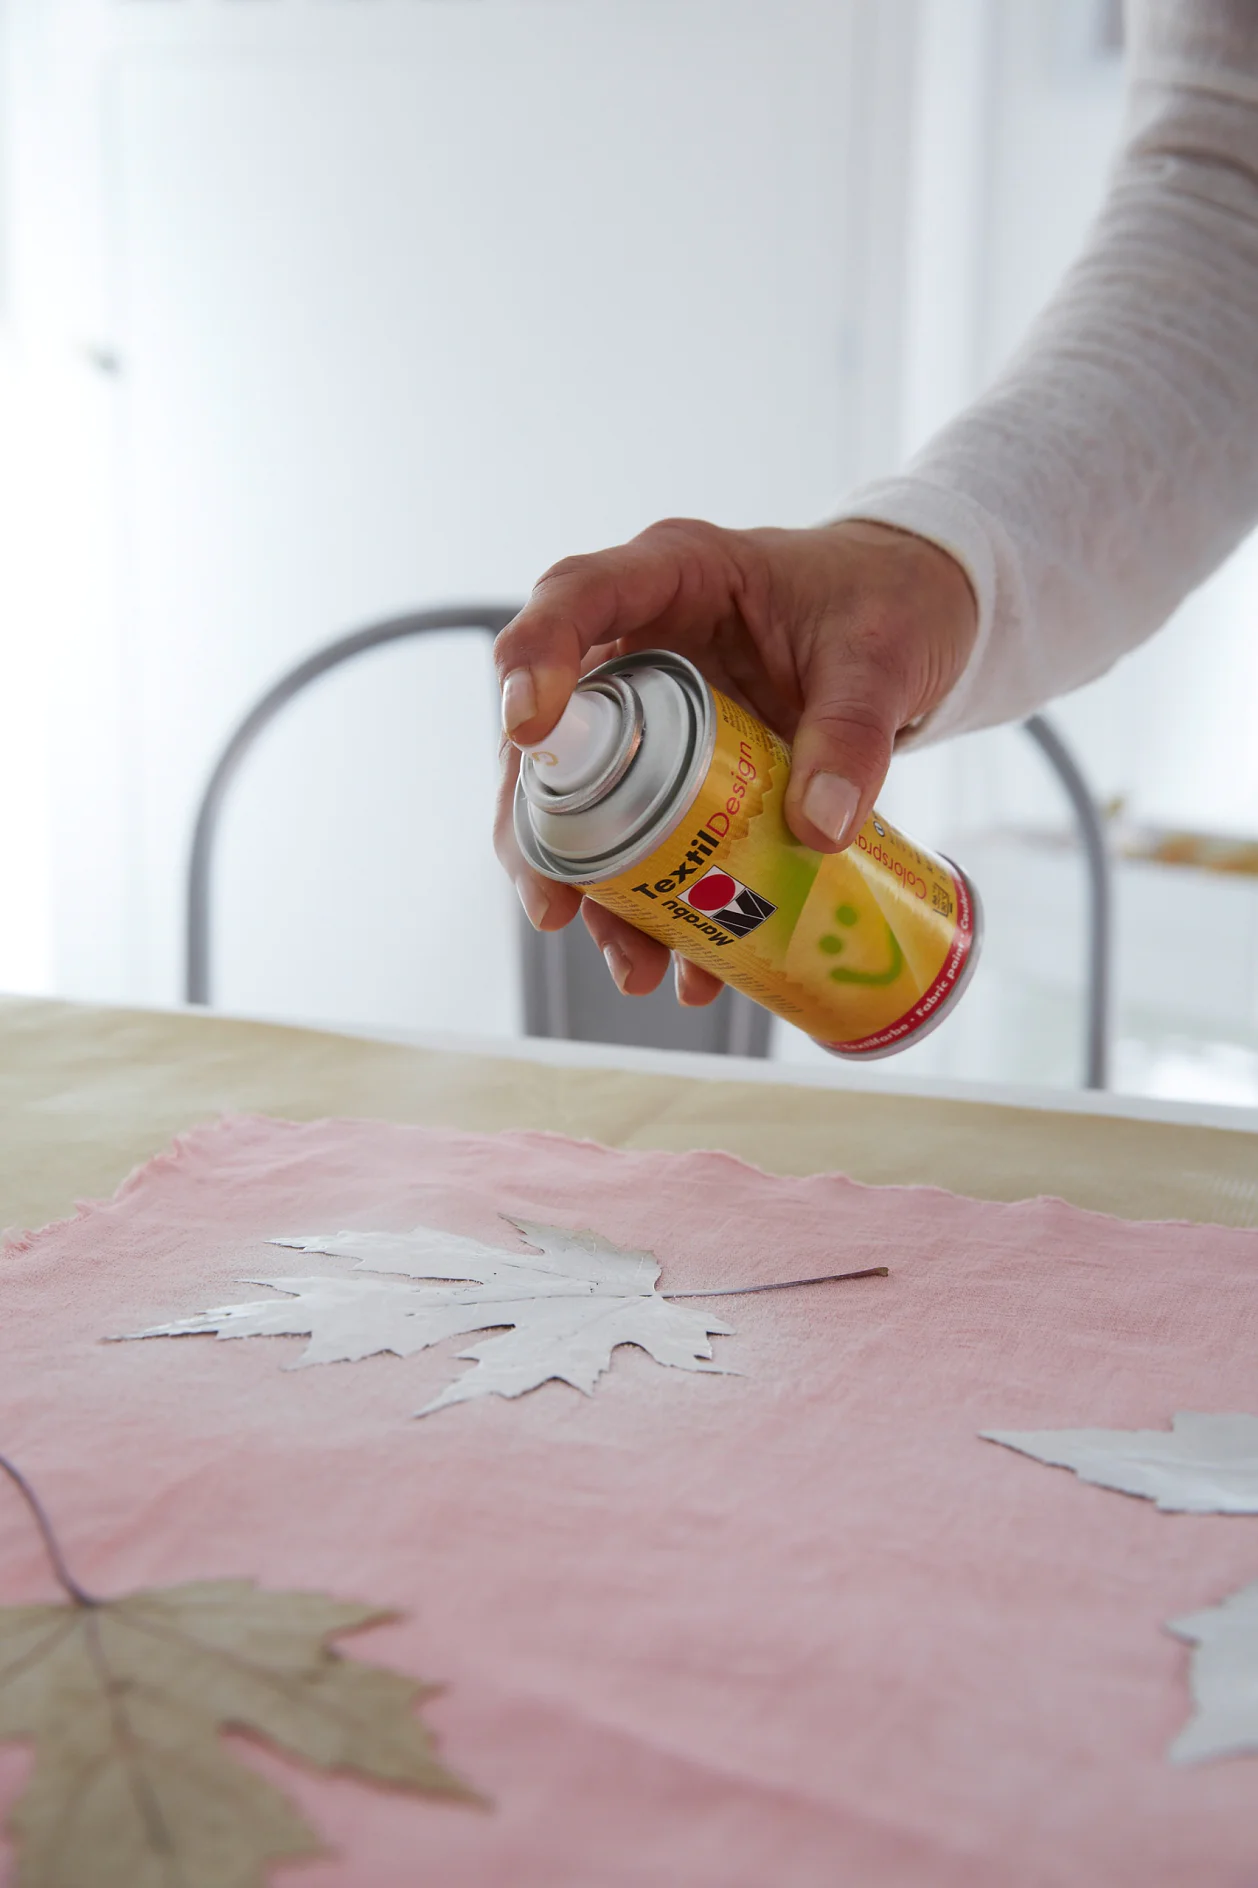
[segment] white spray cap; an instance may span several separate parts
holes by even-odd
[[[599,691],[576,689],[558,722],[542,742],[521,748],[534,767],[538,782],[556,793],[568,793],[586,786],[608,765],[619,743],[621,732],[621,713],[615,701]]]

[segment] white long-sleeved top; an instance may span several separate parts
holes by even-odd
[[[1258,0],[1133,0],[1129,7],[1129,105],[1125,137],[1105,203],[1082,253],[994,386],[939,433],[899,476],[855,492],[840,514],[893,524],[940,544],[965,567],[979,603],[979,635],[963,676],[911,738],[930,740],[1011,719],[1099,675],[1153,632],[1258,521]]]

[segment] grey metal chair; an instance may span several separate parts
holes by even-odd
[[[1106,1090],[1109,1080],[1113,910],[1113,866],[1105,830],[1093,796],[1076,759],[1052,723],[1038,713],[1021,724],[1058,777],[1070,801],[1084,853],[1088,889],[1086,994],[1083,1087],[1095,1090]]]
[[[622,997],[610,980],[600,952],[579,920],[559,933],[538,934],[520,914],[519,925],[525,1031],[528,1035],[765,1057],[769,1044],[770,1018],[764,1010],[730,989],[704,1009],[684,1009],[675,1002],[669,978],[651,997]],[[519,604],[492,602],[449,606],[375,623],[324,646],[280,677],[240,722],[219,756],[204,790],[195,823],[187,878],[185,1000],[194,1006],[212,1002],[212,897],[214,856],[221,814],[230,787],[262,733],[289,703],[323,676],[367,652],[395,642],[441,631],[468,629],[495,636],[518,611]]]
[[[539,934],[520,916],[520,935],[525,1027],[528,1035],[765,1057],[769,1047],[770,1017],[766,1011],[730,989],[704,1010],[684,1009],[675,1002],[668,982],[648,998],[622,998],[609,980],[600,954],[579,921],[559,933]],[[195,822],[187,882],[185,1000],[192,1005],[211,1004],[212,880],[218,826],[228,790],[258,738],[288,703],[329,672],[377,647],[434,632],[468,628],[494,637],[518,613],[518,604],[472,603],[409,614],[370,625],[324,646],[280,677],[240,722],[217,760],[203,794]],[[1070,800],[1084,845],[1089,884],[1087,989],[1084,1086],[1099,1089],[1107,1084],[1111,925],[1111,867],[1104,832],[1086,781],[1065,743],[1044,716],[1035,715],[1023,725],[1061,781]]]

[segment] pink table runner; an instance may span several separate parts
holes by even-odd
[[[484,1138],[373,1123],[232,1119],[192,1134],[129,1180],[116,1198],[14,1246],[0,1269],[0,1445],[25,1467],[55,1515],[72,1566],[97,1591],[240,1574],[395,1605],[407,1616],[344,1649],[450,1685],[429,1711],[449,1763],[496,1800],[490,1815],[313,1775],[241,1740],[241,1753],[291,1791],[337,1853],[277,1877],[322,1888],[605,1888],[669,1883],[690,1888],[1235,1887],[1258,1879],[1258,1757],[1172,1770],[1163,1753],[1189,1713],[1188,1650],[1160,1627],[1258,1578],[1258,1521],[1163,1514],[977,1439],[981,1428],[1164,1427],[1175,1410],[1254,1410],[1257,1234],[1214,1228],[1117,1222],[1046,1199],[1007,1207],[920,1189],[868,1189],[837,1176],[778,1180],[722,1155],[627,1154],[534,1133]],[[513,1403],[494,1398],[408,1419],[456,1370],[457,1341],[425,1355],[284,1372],[303,1340],[192,1338],[112,1345],[102,1338],[253,1296],[239,1279],[349,1269],[262,1243],[270,1235],[434,1224],[507,1245],[501,1211],[654,1250],[668,1291],[888,1263],[890,1279],[712,1301],[738,1334],[713,1343],[742,1376],[687,1376],[622,1348],[591,1399],[556,1383]],[[0,1601],[54,1597],[45,1560],[18,1500],[0,1491]],[[30,1759],[0,1751],[0,1801],[13,1799]]]

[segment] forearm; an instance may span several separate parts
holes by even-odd
[[[1151,633],[1240,540],[1258,516],[1258,8],[1243,0],[1162,1],[1135,10],[1129,133],[1107,200],[1086,249],[996,385],[930,443],[902,477],[855,494],[843,513],[899,526],[940,544],[962,564],[979,601],[979,637],[965,674],[920,730],[929,739],[1014,718],[1101,673]]]

